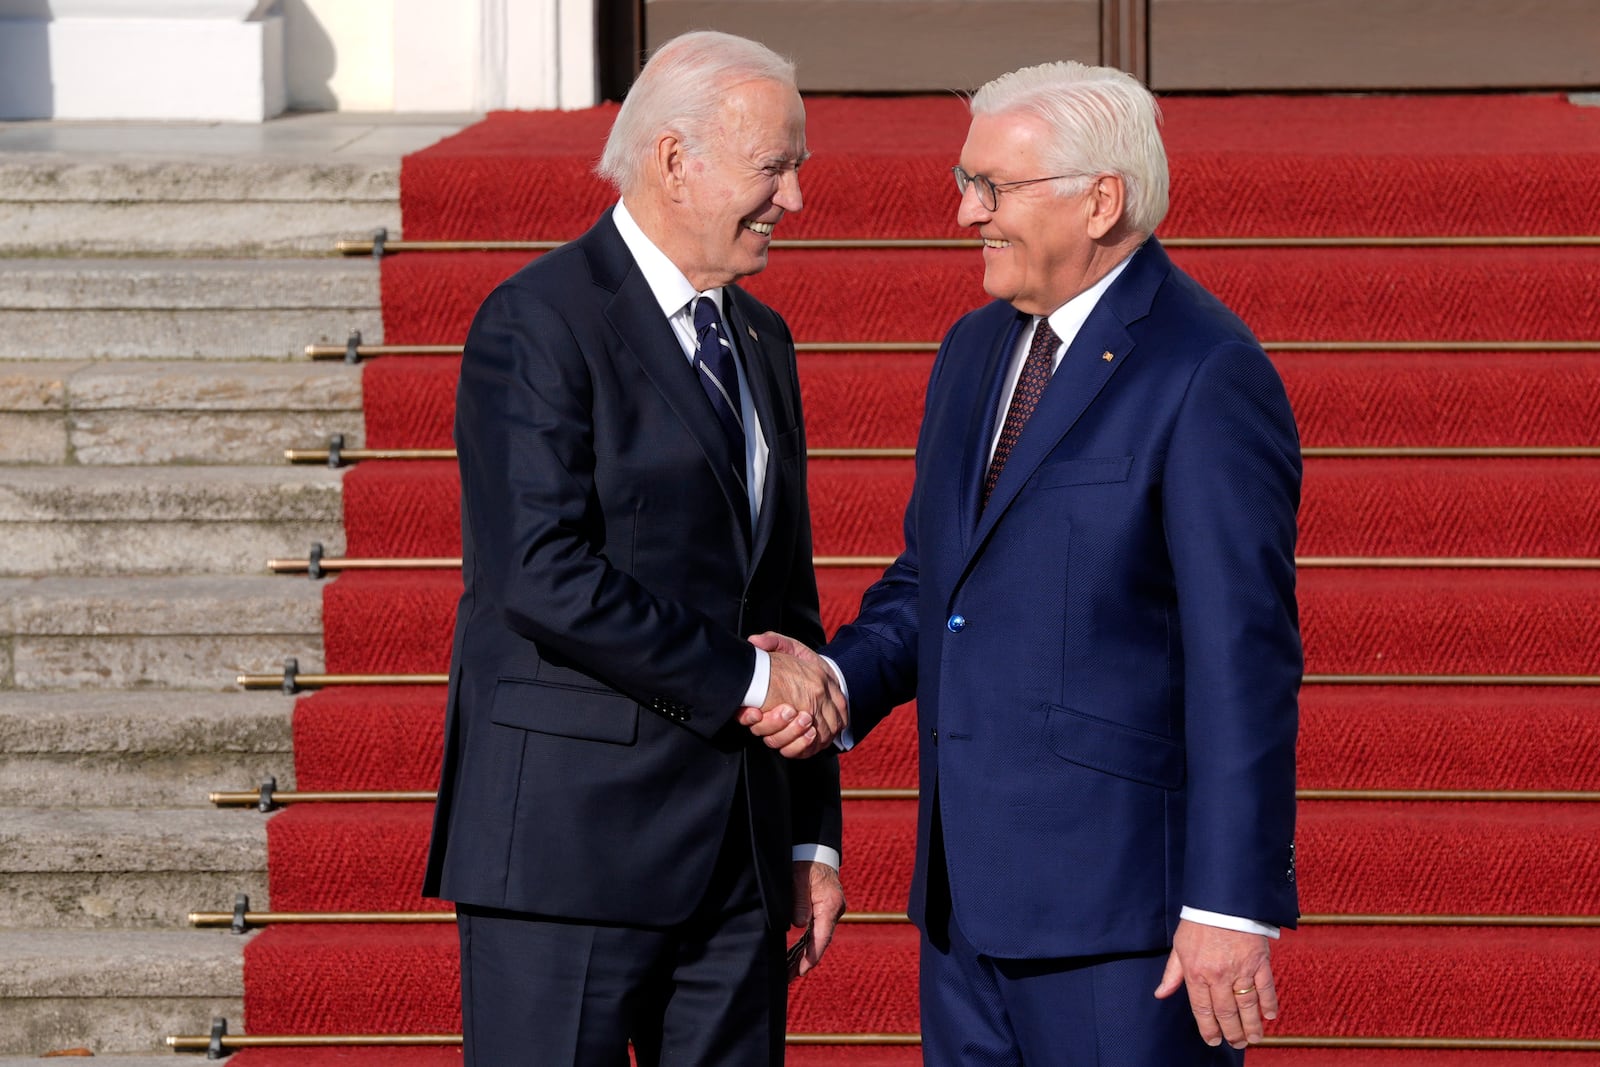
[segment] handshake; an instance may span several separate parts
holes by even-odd
[[[835,672],[821,656],[796,640],[771,631],[750,637],[749,642],[769,653],[771,669],[766,700],[762,706],[741,708],[738,721],[768,745],[790,759],[811,757],[829,747],[848,726],[848,704]]]

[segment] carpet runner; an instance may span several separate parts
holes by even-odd
[[[1600,676],[1600,569],[1376,567],[1370,557],[1600,558],[1600,250],[1592,246],[1233,248],[1177,247],[1185,237],[1600,234],[1600,110],[1537,96],[1176,98],[1164,101],[1175,207],[1163,229],[1175,260],[1220,294],[1266,342],[1365,342],[1362,351],[1275,350],[1307,447],[1589,448],[1588,456],[1308,457],[1299,555],[1363,557],[1364,565],[1303,568],[1299,581],[1309,672],[1321,675]],[[1286,1009],[1268,1034],[1339,1038],[1600,1038],[1600,928],[1307,924],[1274,951]],[[1600,915],[1600,805],[1570,801],[1302,801],[1298,856],[1307,914]],[[1593,686],[1341,684],[1315,681],[1303,690],[1299,785],[1312,789],[1600,790],[1600,701]],[[930,349],[958,314],[984,301],[975,251],[779,249],[749,288],[784,314],[799,342],[898,342],[903,351],[802,352],[801,371],[812,448],[908,448],[914,443]],[[246,948],[246,1031],[257,1033],[449,1033],[458,1029],[453,928],[440,924],[274,926]],[[614,109],[496,116],[404,161],[402,221],[408,239],[567,239],[587,228],[612,200],[588,172]],[[777,237],[960,237],[950,173],[967,121],[956,99],[810,99],[804,211],[782,223]],[[270,906],[278,911],[439,910],[418,895],[429,804],[291,806],[268,822]],[[331,689],[300,698],[295,715],[296,786],[310,790],[431,790],[437,782],[444,690],[426,685]],[[331,672],[444,672],[459,572],[415,569],[342,575],[324,588],[326,663]],[[794,987],[791,1033],[916,1033],[915,932],[901,923],[845,925],[822,969]],[[455,556],[460,550],[456,473],[449,462],[362,463],[344,481],[350,556]],[[459,344],[479,299],[533,253],[400,253],[382,265],[386,343]],[[809,471],[819,555],[892,556],[912,468],[905,458],[815,458]],[[457,357],[431,356],[373,360],[364,369],[367,447],[448,448]],[[913,801],[849,799],[846,812],[847,885],[854,911],[903,912],[912,845]],[[1282,1066],[1600,1067],[1600,1052],[1345,1049],[1263,1048],[1249,1062]],[[915,787],[914,708],[902,709],[841,765],[847,789]],[[456,1049],[246,1050],[241,1067],[460,1063]],[[792,1046],[798,1067],[907,1067],[922,1062],[914,1046]],[[847,621],[874,568],[854,565],[819,570],[827,625]]]

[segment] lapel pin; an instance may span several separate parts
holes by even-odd
[[[752,326],[747,325],[747,332],[752,341],[759,341],[758,335]]]
[[[1102,353],[1102,360],[1106,362],[1111,362],[1114,358],[1114,354],[1108,350]]]

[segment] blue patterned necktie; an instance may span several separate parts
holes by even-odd
[[[693,314],[697,337],[695,360],[696,375],[708,398],[728,441],[740,482],[744,482],[746,447],[737,375],[732,348],[714,301],[701,297],[696,299]]]
[[[1024,425],[1033,412],[1049,383],[1053,369],[1054,354],[1061,342],[1046,319],[1040,319],[1010,402],[1009,408],[984,481],[980,501],[980,510],[985,507],[1010,454],[1020,438]]]

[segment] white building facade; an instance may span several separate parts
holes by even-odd
[[[596,0],[0,0],[0,119],[262,121],[287,109],[386,112],[471,112],[502,108],[578,108],[597,103]]]

